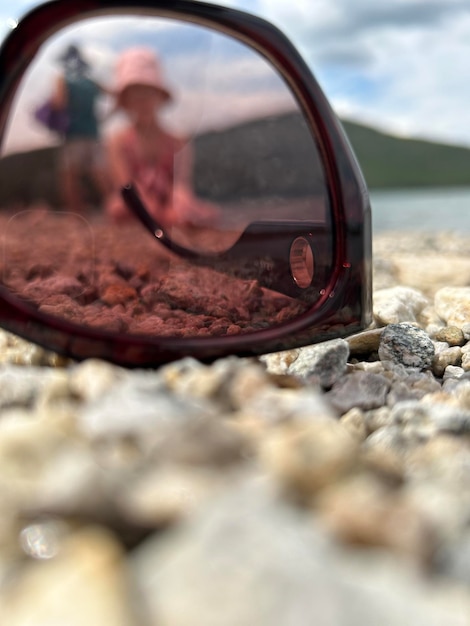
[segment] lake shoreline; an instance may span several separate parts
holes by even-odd
[[[444,231],[467,232],[470,236],[470,187],[428,187],[424,188],[395,188],[370,190],[373,230],[375,234],[385,234],[390,231],[399,231],[405,234],[409,231],[419,231],[436,232]]]

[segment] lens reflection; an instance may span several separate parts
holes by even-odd
[[[11,110],[0,161],[0,193],[2,245],[1,281],[6,288],[47,315],[114,332],[164,336],[200,336],[242,334],[280,324],[308,309],[327,285],[332,263],[331,215],[327,187],[316,143],[293,95],[275,68],[256,52],[240,42],[202,26],[156,17],[120,17],[87,19],[63,30],[45,45],[23,79]],[[147,232],[124,203],[120,189],[132,181],[152,217],[161,225],[160,234]],[[166,250],[158,241],[163,235],[202,255],[214,255],[214,263],[199,264]],[[246,232],[257,234],[250,249],[222,264],[217,257],[244,240]],[[279,247],[272,238],[273,224],[286,222],[293,233]],[[311,233],[306,250],[300,248],[294,231],[296,222]],[[282,268],[286,280],[260,280],[274,268]],[[289,280],[301,295],[277,285]]]

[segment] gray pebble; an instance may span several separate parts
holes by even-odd
[[[178,396],[168,390],[161,379],[150,373],[129,373],[125,378],[94,400],[89,402],[83,407],[78,416],[78,425],[82,432],[91,438],[114,438],[131,436],[147,446],[159,437],[159,429],[166,424],[176,421],[196,419],[214,414],[214,408],[204,399]]]
[[[427,298],[419,291],[409,287],[398,286],[388,289],[376,290],[374,293],[374,316],[380,325],[391,324],[396,324],[402,322],[416,322],[418,316],[428,303]]]
[[[390,385],[389,379],[379,374],[373,374],[368,372],[354,371],[337,382],[330,391],[326,394],[333,406],[342,414],[355,407],[366,410],[382,407],[386,402],[386,398]]]
[[[28,367],[5,364],[0,367],[0,410],[13,407],[27,407],[34,403],[47,384],[60,376],[60,371],[53,369],[49,369],[38,367]]]
[[[421,389],[416,389],[407,384],[406,380],[400,380],[393,383],[387,398],[387,404],[390,406],[394,406],[396,403],[408,400],[416,399],[420,399],[426,395],[426,391]]]
[[[468,341],[470,340],[470,323],[463,323],[461,327],[465,340]]]
[[[393,563],[371,554],[360,557],[351,551],[344,555],[332,545],[324,532],[314,522],[308,527],[295,511],[274,500],[269,502],[261,490],[250,493],[237,492],[229,494],[216,500],[189,523],[181,525],[179,532],[162,537],[152,537],[140,546],[132,556],[132,572],[140,589],[149,624],[188,626],[199,624],[231,626],[303,626],[310,623],[319,626],[402,626],[409,623],[418,626],[459,626],[461,612],[467,606],[467,602],[454,603],[437,590],[432,593],[424,586],[417,585],[402,565]]]
[[[306,347],[301,349],[296,359],[288,368],[287,373],[304,378],[308,378],[313,377],[317,378],[322,387],[329,388],[345,373],[349,352],[349,346],[346,340],[340,339],[330,341]]]
[[[431,366],[434,353],[434,345],[430,338],[426,332],[408,323],[401,324],[392,324],[385,328],[382,334],[378,353],[381,361],[390,361],[408,367],[423,369],[427,368]]]
[[[443,380],[452,379],[460,379],[465,373],[464,369],[458,366],[454,365],[448,365],[445,369],[443,378],[445,379]]]
[[[456,366],[460,365],[462,359],[462,355],[461,348],[456,346],[443,349],[436,353],[433,359],[432,366],[432,371],[436,376],[441,377],[448,366]]]
[[[442,546],[435,556],[435,563],[441,575],[445,575],[465,584],[467,587],[470,583],[470,535],[468,532],[465,536],[449,545]]]

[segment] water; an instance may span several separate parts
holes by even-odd
[[[458,188],[414,189],[404,189],[380,191],[373,190],[369,193],[371,198],[373,233],[378,233],[391,230],[420,231],[458,231],[464,234],[470,234],[470,187],[460,187]]]

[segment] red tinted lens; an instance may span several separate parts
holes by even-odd
[[[199,25],[157,17],[121,17],[91,18],[63,29],[44,45],[21,83],[11,109],[0,162],[0,190],[2,246],[1,282],[16,298],[54,320],[63,319],[87,327],[154,338],[239,335],[284,324],[310,309],[328,289],[334,260],[334,242],[329,190],[316,138],[290,88],[272,64],[253,49],[235,39]],[[160,232],[150,234],[127,208],[118,190],[129,181],[135,184],[148,210],[171,240],[195,253],[193,259],[179,256],[159,243]],[[54,130],[45,126],[45,112],[34,112],[51,97],[53,110],[65,108]],[[196,256],[210,257],[209,262],[197,263]]]

